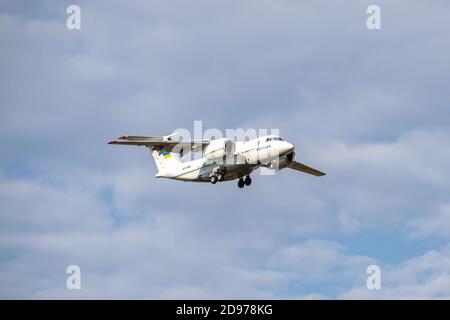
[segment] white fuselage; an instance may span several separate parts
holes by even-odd
[[[249,174],[261,165],[268,165],[274,160],[293,152],[295,146],[275,136],[265,136],[244,142],[235,142],[235,149],[232,157],[225,159],[209,159],[205,158],[190,161],[182,162],[182,165],[165,172],[160,172],[154,177],[196,182],[209,182],[212,173],[218,170],[223,170],[226,172],[224,180],[230,180],[237,179]]]

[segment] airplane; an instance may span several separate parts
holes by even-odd
[[[236,142],[230,139],[224,138],[208,140],[195,140],[185,141],[172,139],[177,133],[164,136],[122,136],[107,144],[142,146],[149,148],[156,164],[158,172],[154,177],[194,182],[207,182],[214,183],[238,179],[238,187],[250,186],[252,182],[250,174],[259,167],[263,167],[278,171],[285,168],[289,168],[316,176],[325,176],[323,172],[296,161],[296,157],[294,145],[275,135],[262,136],[248,141]],[[203,152],[203,158],[184,162],[181,158],[189,152]]]

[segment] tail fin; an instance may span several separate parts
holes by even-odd
[[[173,177],[181,167],[183,163],[177,153],[167,152],[162,152],[155,150],[151,150],[152,155],[155,161],[158,171],[157,177]]]

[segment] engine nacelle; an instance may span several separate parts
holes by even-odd
[[[233,155],[235,151],[235,144],[232,140],[225,138],[221,138],[223,139],[212,140],[210,143],[204,150],[205,157],[209,160],[219,159],[223,159],[224,157]]]

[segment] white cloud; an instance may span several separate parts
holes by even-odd
[[[420,216],[414,219],[407,224],[410,230],[410,236],[414,238],[433,237],[443,237],[447,239],[450,237],[450,204],[442,204],[433,212],[428,213]]]
[[[148,208],[139,207],[145,214],[126,220],[127,212],[134,210],[134,206],[123,205],[117,214],[120,220],[125,220],[118,225],[114,224],[112,208],[105,206],[100,190],[89,186],[84,190],[65,186],[54,187],[31,180],[7,178],[3,177],[0,189],[2,208],[0,218],[3,231],[0,240],[2,261],[1,265],[0,294],[5,297],[51,298],[136,297],[162,298],[177,297],[212,297],[222,298],[231,297],[273,297],[273,291],[284,287],[287,279],[282,273],[259,269],[250,253],[265,250],[270,243],[259,238],[263,234],[237,235],[234,229],[214,225],[219,219],[207,219],[199,225],[200,215],[190,215],[164,201]],[[65,267],[70,264],[78,264],[82,270],[82,292],[65,291]],[[118,179],[117,185],[124,185],[125,180]],[[247,267],[239,262],[247,261]]]
[[[339,204],[341,212],[339,219],[344,229],[349,227],[348,222],[356,231],[361,225],[374,224],[395,224],[404,225],[404,220],[426,215],[434,211],[437,203],[448,194],[449,181],[450,145],[449,136],[446,130],[422,130],[403,133],[396,141],[388,142],[360,143],[356,144],[333,142],[323,145],[315,141],[303,144],[310,154],[315,157],[314,163],[328,173],[325,183],[326,191],[322,190],[316,192],[327,193],[328,197]]]
[[[292,279],[296,279],[293,283],[297,282],[296,287],[301,287],[308,284],[320,282],[324,288],[329,288],[335,286],[345,286],[346,283],[355,283],[365,277],[365,271],[368,265],[375,263],[375,259],[365,256],[352,255],[346,251],[348,249],[336,242],[325,240],[315,239],[317,240],[307,240],[301,243],[297,243],[290,246],[283,247],[273,254],[269,261],[269,266],[275,270],[282,270],[290,274]],[[313,294],[322,294],[319,292]]]
[[[369,290],[365,287],[361,286],[356,286],[347,292],[341,295],[340,298],[347,299],[450,299],[450,246],[447,246],[439,250],[434,250],[427,252],[423,255],[415,257],[397,265],[393,265],[381,266],[381,290]]]
[[[447,238],[450,159],[448,92],[448,4],[410,4],[406,13],[402,4],[382,1],[381,6],[392,15],[384,15],[383,32],[371,33],[365,29],[365,2],[338,3],[248,2],[186,2],[142,1],[80,2],[83,20],[81,32],[69,32],[65,27],[65,7],[49,1],[25,8],[1,3],[0,28],[0,75],[2,156],[0,178],[1,295],[5,297],[233,297],[333,297],[365,280],[365,264],[375,259],[352,253],[357,245],[342,246],[338,237],[344,235],[354,242],[362,232],[394,228],[401,238],[414,235],[412,242],[436,236]],[[164,134],[175,128],[192,126],[192,120],[202,119],[205,127],[279,128],[283,136],[296,143],[299,159],[329,173],[321,179],[287,171],[272,177],[254,176],[253,187],[238,191],[234,183],[194,185],[153,179],[154,166],[147,150],[106,146],[107,140],[121,134]],[[446,273],[434,270],[435,276],[421,283],[422,271],[411,271],[394,295],[410,295],[407,285],[418,286],[424,296],[445,296]],[[78,262],[84,271],[84,290],[70,293],[64,289],[65,266]],[[439,251],[436,261],[445,261],[446,253]],[[302,273],[311,279],[304,288]]]
[[[112,219],[109,215],[109,209],[102,203],[95,198],[95,196],[74,186],[70,186],[67,188],[63,186],[49,185],[23,179],[15,180],[1,178],[0,183],[0,201],[2,204],[0,212],[1,226],[3,236],[13,236],[17,233],[26,232],[52,232],[57,230],[60,232],[82,229],[91,230],[102,230],[109,229],[113,223]]]

